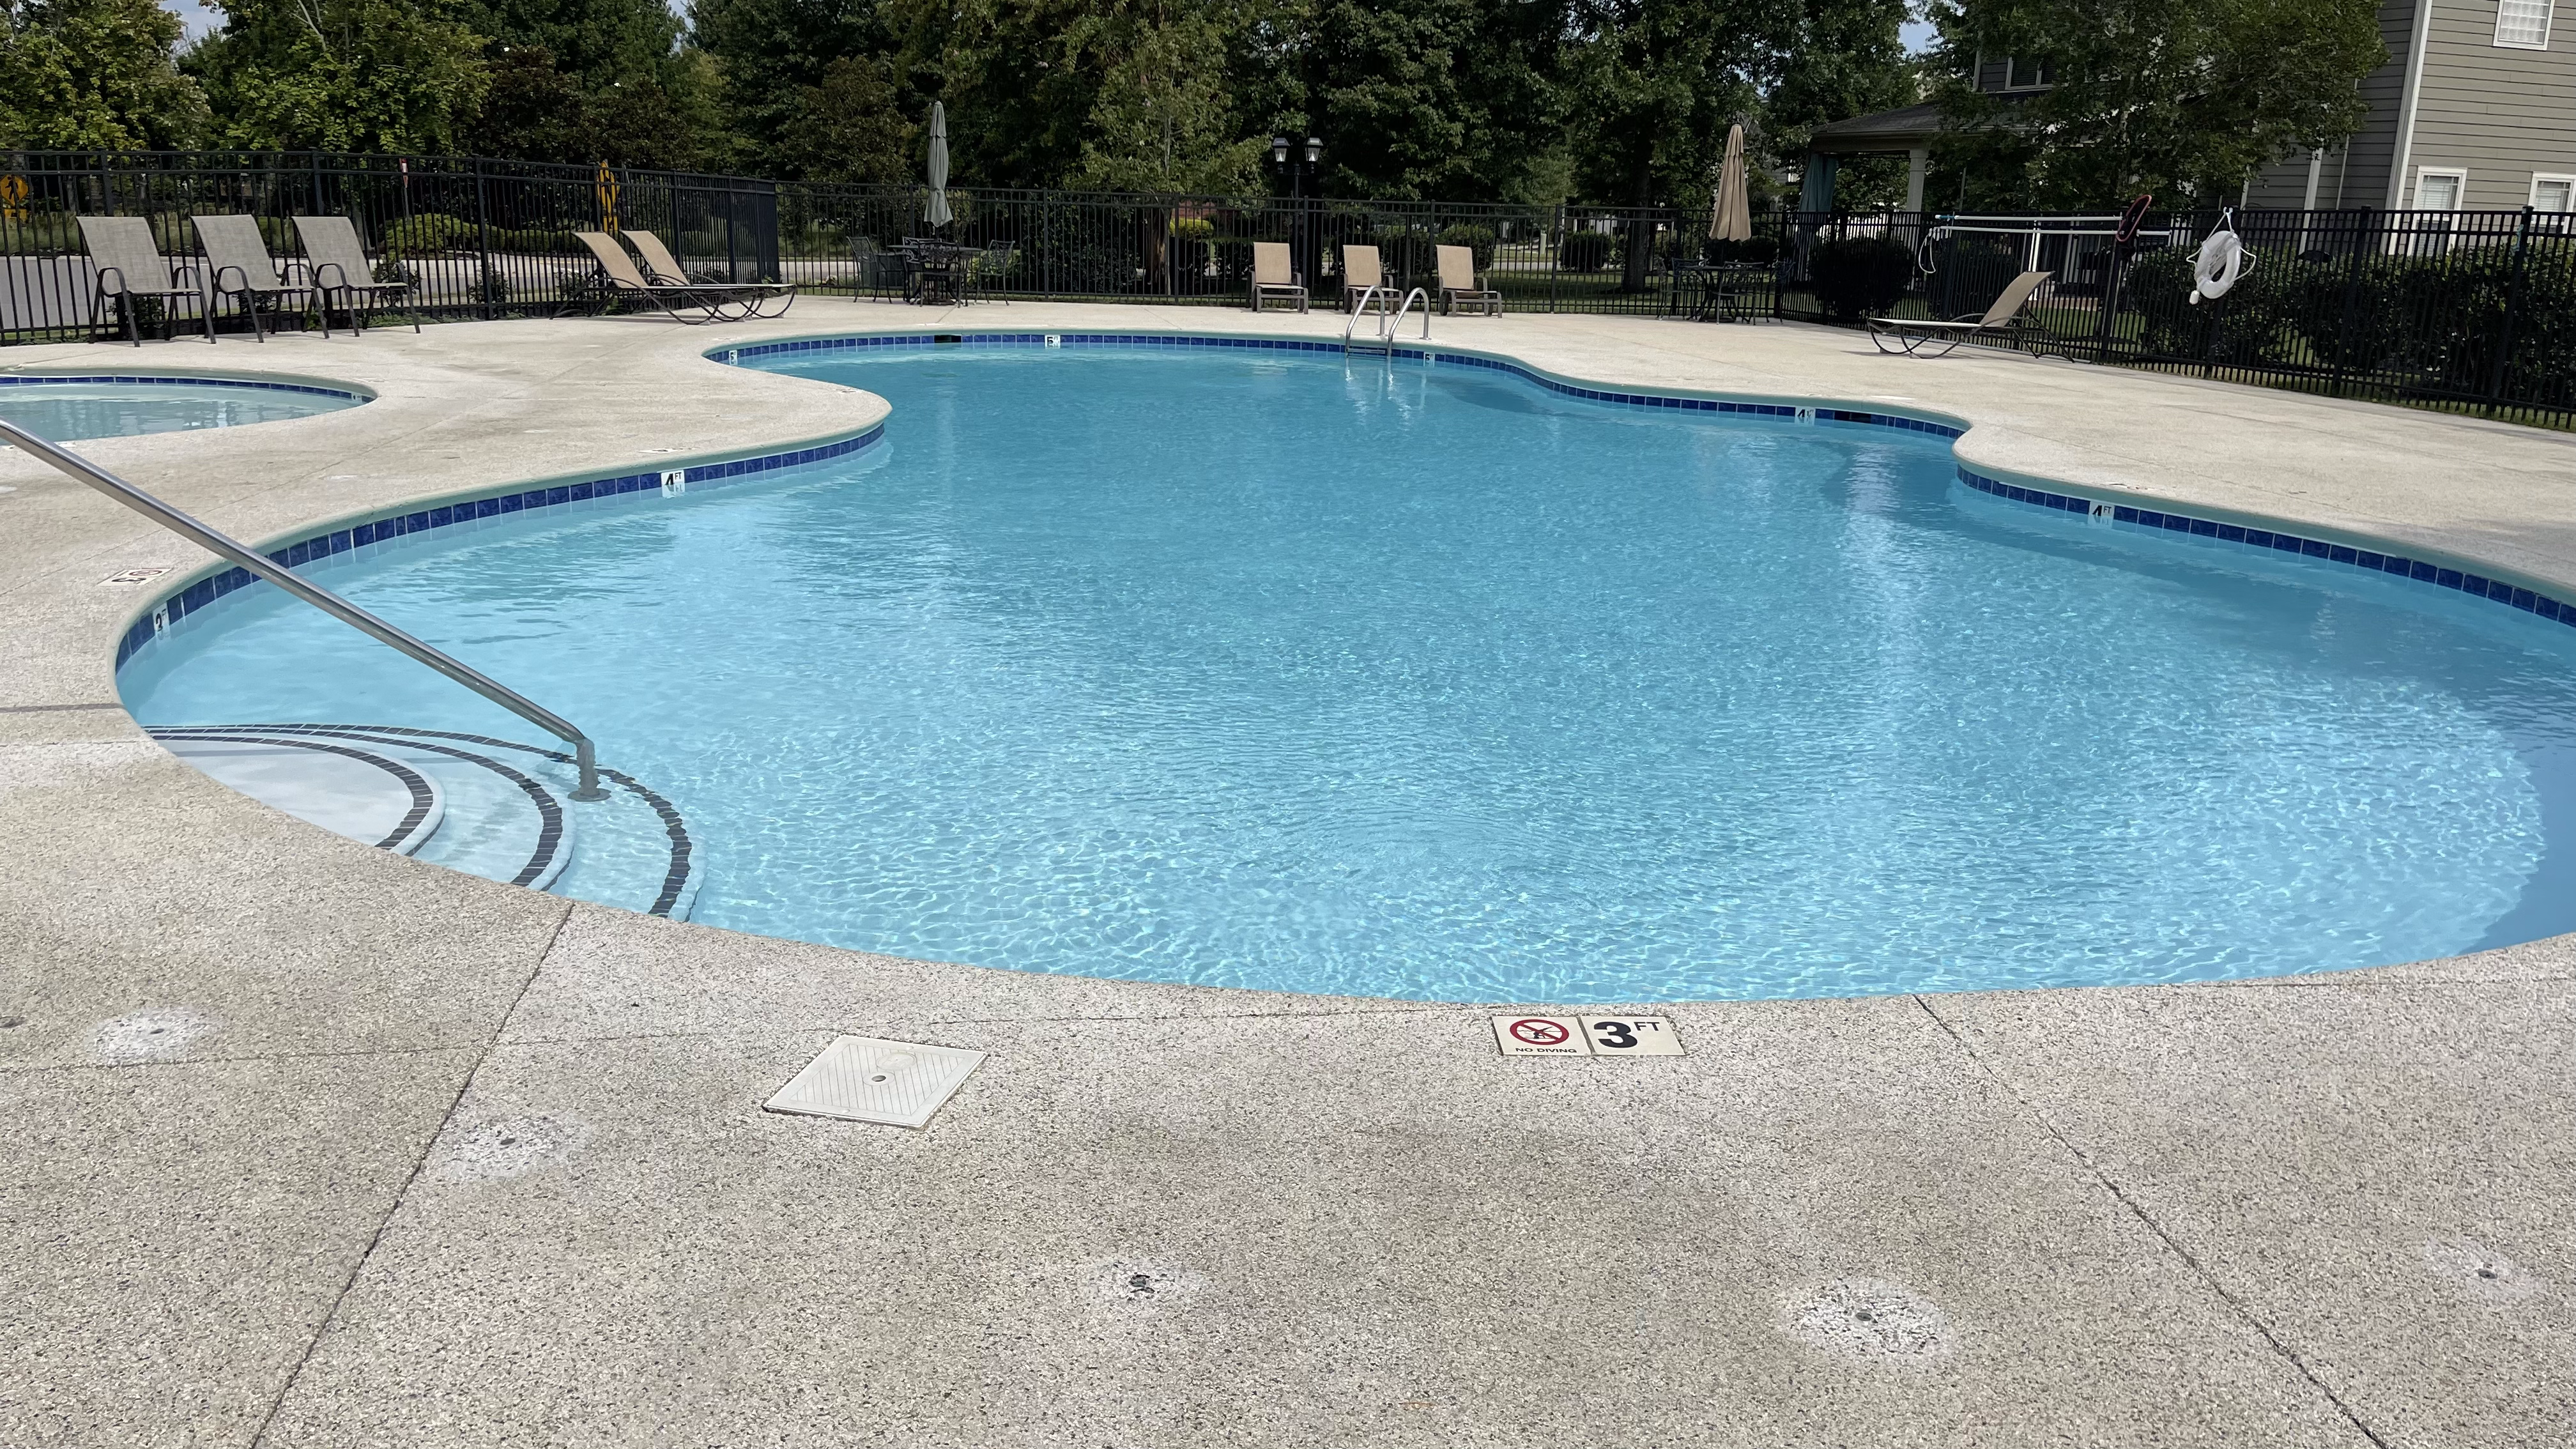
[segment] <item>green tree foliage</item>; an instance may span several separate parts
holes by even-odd
[[[783,171],[789,150],[804,144],[796,128],[812,114],[813,92],[824,84],[835,61],[848,57],[875,57],[889,50],[870,0],[692,0],[689,11],[691,38],[710,61],[717,80],[717,105],[729,138],[732,164]]]
[[[884,59],[852,56],[832,61],[816,84],[802,90],[798,114],[780,143],[777,155],[779,174],[818,181],[896,183],[911,179],[915,129],[900,111],[890,63]]]
[[[197,84],[177,72],[172,55],[182,33],[179,20],[149,0],[29,0],[0,8],[0,146],[31,149],[152,149],[191,145],[203,130],[207,104]]]
[[[217,115],[217,140],[244,149],[304,149],[419,153],[452,151],[479,110],[491,80],[482,38],[444,6],[410,0],[224,0],[225,26],[188,52],[183,65],[201,81]]]
[[[2143,190],[2175,201],[2232,199],[2248,175],[2272,161],[2348,137],[2366,114],[2357,82],[2386,59],[2373,0],[1936,0],[1933,12],[1945,40],[1936,57],[1950,134],[1942,150],[1970,205],[2052,208],[2107,208]],[[2050,62],[2057,76],[2054,88],[2010,101],[1975,91],[1974,70],[1979,54]]]
[[[1301,59],[1307,129],[1330,138],[1326,188],[1337,194],[1387,198],[1504,199],[1528,192],[1552,150],[1560,147],[1561,92],[1553,79],[1566,13],[1554,0],[1418,0],[1382,5],[1368,0],[1323,0],[1311,17]]]

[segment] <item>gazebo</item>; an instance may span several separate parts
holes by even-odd
[[[1811,132],[1801,185],[1800,210],[1815,213],[1833,211],[1836,174],[1840,157],[1861,155],[1903,154],[1910,158],[1904,209],[1910,212],[1922,211],[1930,145],[1941,129],[1941,108],[1938,102],[1927,102],[1829,123]]]

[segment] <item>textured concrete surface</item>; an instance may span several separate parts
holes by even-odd
[[[14,1146],[0,1188],[0,1445],[1480,1444],[2534,1446],[2576,1443],[2576,1158],[2566,1093],[2576,941],[2341,976],[2215,986],[1676,1007],[1685,1059],[1502,1060],[1478,1010],[1019,975],[750,938],[519,892],[347,842],[233,794],[165,754],[114,707],[113,639],[157,589],[102,585],[115,570],[201,560],[109,503],[12,455],[1,460],[0,690],[0,1121]],[[1435,322],[1435,337],[1601,381],[1922,407],[1973,423],[1960,454],[1989,469],[2404,544],[2576,589],[2576,439],[2471,421],[2005,356],[1896,360],[1821,328],[1521,317]],[[812,300],[781,321],[715,330],[638,321],[452,325],[411,333],[117,350],[120,369],[270,370],[357,381],[382,395],[361,409],[244,430],[104,441],[85,450],[215,523],[254,540],[395,502],[649,460],[670,466],[848,432],[883,415],[864,393],[718,367],[697,354],[729,341],[875,327],[1340,332],[1334,317],[1022,305],[950,313]],[[992,1057],[923,1132],[771,1116],[756,1105],[840,1030],[973,1047]],[[12,348],[13,367],[100,366],[108,348]]]

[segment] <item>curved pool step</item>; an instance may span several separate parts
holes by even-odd
[[[444,816],[444,792],[434,779],[385,754],[324,740],[207,731],[164,737],[163,743],[175,755],[231,789],[349,839],[410,856],[437,832]]]
[[[177,751],[226,740],[231,748],[302,749],[322,758],[344,751],[380,757],[424,777],[441,796],[443,821],[436,835],[414,845],[417,858],[496,880],[677,919],[686,919],[700,883],[700,857],[675,806],[659,794],[619,771],[602,767],[600,775],[617,787],[604,805],[567,806],[577,775],[572,756],[516,741],[399,726],[296,723],[156,727],[150,732]],[[575,848],[574,820],[580,820],[580,849]],[[304,810],[280,805],[303,818],[316,819]]]

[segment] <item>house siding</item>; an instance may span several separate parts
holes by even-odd
[[[2378,12],[2379,28],[2389,59],[2364,77],[2358,89],[2368,109],[2360,129],[2344,145],[2327,150],[2319,181],[2317,204],[2322,209],[2383,207],[2403,103],[2407,54],[2412,42],[2418,0],[2385,0]],[[2306,195],[2307,158],[2303,155],[2266,167],[2247,190],[2249,205],[2297,209]],[[2487,0],[2491,23],[2494,0]]]
[[[2533,173],[2576,174],[2576,0],[2557,0],[2548,50],[2497,47],[2493,42],[2498,10],[2497,0],[2437,0],[2429,34],[2414,142],[2404,194],[2411,206],[2418,172],[2425,167],[2466,170],[2468,178],[2463,204],[2470,209],[2513,209],[2528,203]]]

